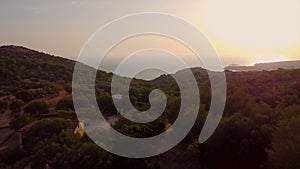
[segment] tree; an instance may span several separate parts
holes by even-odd
[[[111,156],[94,143],[90,143],[92,142],[88,143],[83,143],[76,151],[79,155],[73,164],[74,168],[79,168],[77,169],[84,168],[96,169],[103,168],[109,168]]]
[[[76,134],[75,134],[70,130],[69,129],[62,131],[60,134],[53,137],[52,138],[43,140],[39,142],[35,148],[34,153],[31,160],[31,166],[33,169],[37,169],[44,168],[48,165],[53,168],[67,168],[67,167],[63,165],[63,163],[67,163],[67,161],[63,161],[63,157],[67,154],[71,153],[72,152],[74,153],[73,149],[79,146],[80,144],[80,136]],[[78,155],[72,154],[74,158]],[[62,165],[63,166],[58,167],[60,166],[58,165]]]
[[[9,123],[11,127],[12,128],[16,130],[17,130],[23,127],[34,120],[34,119],[30,114],[24,113],[25,114],[21,114],[16,117]]]
[[[48,166],[51,168],[78,169],[85,168],[95,169],[102,168],[108,168],[110,164],[110,160],[111,156],[105,151],[100,148],[95,144],[90,142],[82,143],[79,135],[75,134],[70,130],[65,130],[58,135],[52,138],[41,141],[36,148],[34,154],[32,158],[31,167],[34,169],[46,168],[44,167]]]
[[[114,128],[123,134],[131,137],[142,138],[144,138],[154,136],[164,132],[165,128],[164,121],[160,118],[157,119],[149,123],[143,123],[145,124],[140,123],[136,123],[128,120],[124,118],[122,118],[118,120],[114,126]]]
[[[16,98],[19,99],[24,100],[22,101],[27,102],[33,100],[33,96],[32,93],[24,90],[17,92],[15,95]]]
[[[112,164],[111,168],[114,169],[126,168],[135,169],[159,169],[159,164],[155,164],[155,163],[154,159],[148,159],[150,158],[146,159],[148,160],[144,159],[126,158],[124,157],[113,155],[112,160]],[[153,163],[154,161],[154,164],[151,164],[151,162]],[[149,163],[150,161],[150,165]]]
[[[109,95],[102,95],[97,98],[97,102],[100,110],[101,110],[102,113],[109,115],[114,115],[118,112],[117,111],[115,107],[111,96]]]
[[[31,103],[27,106],[24,108],[24,112],[28,113],[32,115],[46,114],[49,113],[49,106],[46,102],[42,101],[36,101],[32,103]]]
[[[74,110],[74,107],[72,98],[64,98],[60,100],[59,101],[56,106],[56,110],[59,111],[57,110],[62,110],[69,111]]]
[[[64,119],[77,120],[77,117],[75,111],[70,111],[60,110],[59,112],[58,110],[59,117],[63,118]]]
[[[67,84],[65,85],[64,86],[64,90],[68,92],[70,95],[72,92],[72,84]]]
[[[279,122],[278,127],[276,132],[274,132],[271,146],[272,148],[269,152],[269,166],[273,169],[293,169],[300,168],[300,138],[299,134],[300,128],[300,118],[299,116],[296,118],[286,119]]]
[[[54,142],[50,142],[49,141],[40,143],[39,144],[36,148],[34,155],[32,155],[31,160],[31,168],[34,169],[45,169],[48,167],[46,167],[47,165],[52,166],[53,164],[53,159],[58,152],[61,152],[61,148],[60,145]]]
[[[11,166],[11,169],[15,168],[14,167],[14,164],[19,160],[24,157],[25,153],[21,149],[17,148],[12,148],[14,149],[8,149],[4,150],[1,152],[0,153],[0,162],[2,162],[6,164]]]
[[[211,138],[203,145],[204,147],[202,151],[204,150],[204,157],[207,162],[209,168],[221,169],[226,168],[238,169],[242,168],[246,169],[261,168],[267,168],[267,153],[266,149],[269,148],[270,140],[270,133],[266,126],[262,129],[258,128],[252,120],[240,114],[235,114],[231,116],[223,118],[217,129]]]
[[[72,128],[71,127],[72,124],[70,120],[66,120],[61,118],[44,118],[44,119],[37,121],[33,126],[26,134],[27,137],[34,139],[41,140],[46,138],[50,138],[54,136],[59,134],[62,131],[68,128]]]

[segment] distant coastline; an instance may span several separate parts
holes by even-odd
[[[252,66],[241,66],[234,64],[235,65],[230,65],[226,67],[225,66],[225,70],[234,71],[268,71],[280,69],[299,69],[300,67],[300,60],[295,60],[297,61],[290,61],[272,62],[262,63],[258,63]]]

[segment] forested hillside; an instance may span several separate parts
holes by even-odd
[[[21,168],[30,167],[34,169],[48,168],[63,169],[101,168],[108,169],[126,168],[141,169],[145,168],[154,169],[205,169],[295,169],[300,168],[300,69],[244,72],[236,72],[226,71],[227,85],[227,100],[224,115],[217,129],[211,138],[202,145],[197,142],[198,137],[210,106],[210,84],[206,70],[201,68],[193,68],[192,71],[197,80],[201,97],[201,105],[196,123],[192,130],[182,142],[170,151],[155,157],[142,159],[132,159],[120,157],[107,152],[92,142],[89,137],[80,130],[81,126],[77,119],[71,95],[72,87],[72,73],[75,62],[67,59],[42,53],[21,47],[11,46],[1,46],[0,52],[0,168]],[[159,88],[165,92],[168,100],[166,108],[162,116],[158,119],[150,123],[142,124],[135,123],[120,117],[113,104],[110,89],[112,74],[102,71],[98,71],[95,90],[98,103],[107,120],[114,119],[111,124],[116,130],[132,137],[150,137],[165,131],[176,118],[180,107],[180,92],[174,79],[169,75],[165,75],[151,81],[133,80],[130,87],[130,98],[133,104],[138,110],[145,111],[150,107],[148,100],[149,93],[154,89]]]

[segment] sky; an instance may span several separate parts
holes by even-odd
[[[264,62],[288,60],[300,60],[300,0],[294,0],[211,0],[189,0],[185,1],[179,0],[124,0],[120,1],[108,0],[21,0],[0,0],[0,45],[5,45],[9,44],[20,45],[48,53],[72,59],[76,59],[84,45],[91,35],[101,27],[113,20],[126,15],[141,12],[159,12],[171,14],[184,19],[198,28],[209,40],[215,48],[224,66],[231,64],[247,65],[251,65],[255,63]],[[110,58],[121,56],[126,53],[126,49],[130,47],[139,45],[141,41],[145,42],[159,40],[161,47],[176,49],[184,57],[190,56],[190,52],[186,50],[180,45],[167,39],[147,36],[134,38],[125,44],[121,44],[111,51]]]

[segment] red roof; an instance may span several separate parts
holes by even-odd
[[[29,131],[36,122],[32,122],[28,124],[18,130],[18,132],[25,132]]]

